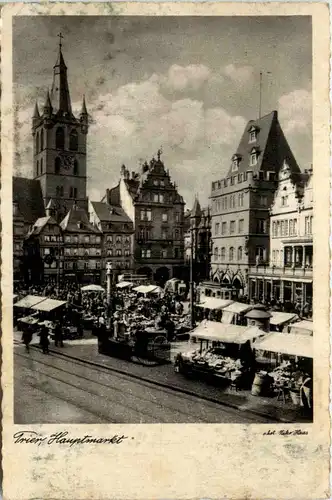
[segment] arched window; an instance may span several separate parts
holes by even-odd
[[[74,175],[78,175],[78,163],[77,159],[74,160],[73,173]]]
[[[40,163],[40,174],[43,174],[43,158],[41,158]]]
[[[58,198],[61,194],[61,190],[60,186],[56,186],[56,195]]]
[[[36,136],[36,153],[39,153],[40,143],[39,138],[39,134],[37,131]]]
[[[78,149],[78,134],[76,130],[74,129],[73,129],[70,134],[69,143],[69,149],[73,151],[77,151]]]
[[[39,176],[39,162],[37,159],[36,166],[37,176]]]
[[[215,247],[214,252],[214,258],[217,262],[218,258],[218,247]]]
[[[229,260],[232,261],[234,260],[234,248],[232,247],[230,247],[229,252]]]
[[[41,132],[40,145],[40,150],[42,151],[44,148],[44,131],[42,128]]]
[[[54,168],[55,174],[59,174],[60,173],[61,163],[61,159],[58,157],[55,158]]]
[[[226,251],[225,247],[222,247],[221,250],[221,260],[224,261],[226,256]]]
[[[64,129],[60,127],[56,129],[56,148],[59,149],[64,149],[65,143],[65,136]]]
[[[238,250],[237,260],[240,261],[242,260],[242,247],[239,247]]]

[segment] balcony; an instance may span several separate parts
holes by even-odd
[[[308,266],[306,267],[295,267],[285,266],[287,267],[267,266],[260,265],[258,266],[249,266],[249,274],[252,275],[262,276],[277,277],[281,277],[298,278],[300,279],[305,278],[312,279],[313,275],[313,268]]]

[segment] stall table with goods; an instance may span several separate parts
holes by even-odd
[[[312,361],[313,355],[313,339],[311,336],[291,333],[283,333],[273,332],[268,334],[264,337],[255,341],[254,346],[256,353],[256,360],[260,365],[263,359],[271,361],[267,365],[268,369],[259,371],[254,382],[256,381],[256,389],[253,385],[253,394],[260,395],[265,392],[258,386],[262,386],[264,380],[269,379],[271,383],[270,388],[272,390],[284,399],[289,394],[294,404],[300,404],[301,389],[304,378],[308,376],[312,377],[313,369]]]
[[[239,387],[244,387],[252,382],[253,371],[255,367],[254,357],[251,344],[254,339],[264,335],[263,331],[257,327],[253,326],[249,327],[225,324],[209,321],[204,321],[196,328],[190,332],[190,338],[187,352],[179,353],[175,359],[175,371],[183,374],[192,375],[197,375],[204,378],[227,381],[235,384]]]

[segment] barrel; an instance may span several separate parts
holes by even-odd
[[[252,387],[251,394],[255,396],[260,396],[262,393],[264,383],[265,379],[265,375],[257,373],[255,376]]]

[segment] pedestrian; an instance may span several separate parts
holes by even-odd
[[[42,350],[44,354],[49,354],[49,334],[48,330],[44,324],[41,329],[39,334],[40,338],[40,344],[42,348]]]
[[[308,373],[304,373],[302,380],[302,382],[300,388],[300,395],[301,407],[306,411],[311,411],[312,409],[312,380],[309,374]]]
[[[24,331],[22,337],[23,342],[25,345],[27,353],[28,351],[29,353],[29,345],[32,339],[32,335],[31,331]]]
[[[63,341],[63,337],[62,330],[60,323],[57,321],[55,325],[54,333],[54,337],[55,345],[56,347],[61,346],[59,347],[64,347]]]

